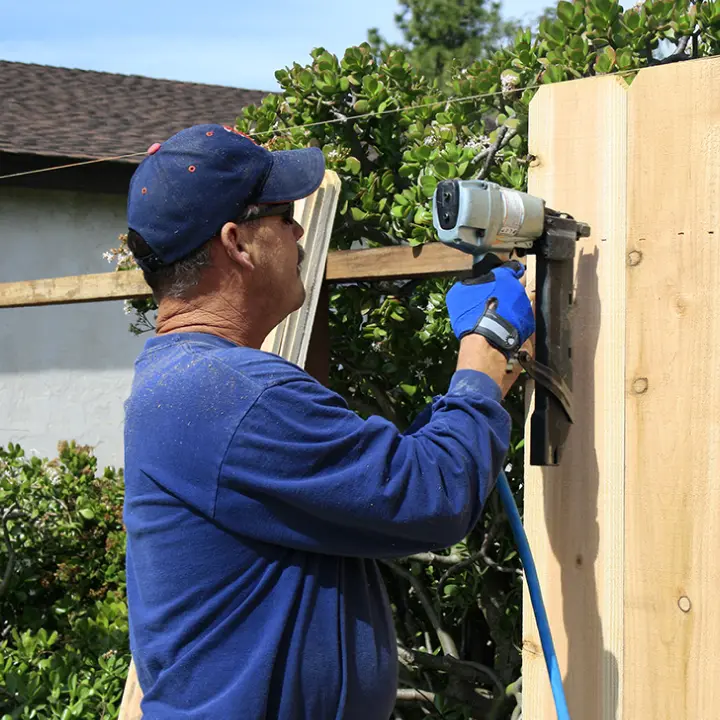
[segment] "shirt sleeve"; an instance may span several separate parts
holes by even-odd
[[[300,375],[264,390],[239,424],[229,444],[220,472],[214,513],[217,522],[228,529],[257,540],[320,553],[362,557],[400,557],[417,552],[443,548],[461,541],[476,523],[505,458],[510,440],[510,418],[502,406],[499,386],[487,375],[472,370],[460,370],[453,375],[448,392],[434,400],[415,427],[403,434],[392,423],[377,415],[365,420],[349,409],[344,399],[308,376]]]

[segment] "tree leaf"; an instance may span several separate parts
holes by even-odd
[[[361,171],[361,162],[356,158],[351,156],[346,159],[345,164],[345,169],[349,172],[358,175]]]

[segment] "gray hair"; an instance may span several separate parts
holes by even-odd
[[[208,241],[190,254],[171,264],[160,268],[153,272],[144,272],[145,280],[152,290],[157,303],[163,298],[185,299],[190,296],[201,280],[205,270],[211,266],[211,243]],[[253,222],[253,218],[259,213],[260,205],[248,205],[234,221],[239,222]]]
[[[202,246],[186,256],[169,265],[163,266],[152,272],[143,271],[145,281],[153,291],[153,297],[157,303],[164,298],[173,298],[184,299],[190,296],[199,283],[205,270],[211,265],[211,245],[209,241]]]

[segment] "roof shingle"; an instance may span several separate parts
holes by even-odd
[[[77,158],[97,158],[145,151],[152,142],[162,141],[185,127],[209,122],[232,125],[243,106],[259,103],[268,93],[231,87],[156,79],[134,75],[125,75],[13,62],[0,61],[0,152],[6,152]],[[142,157],[127,159],[138,163]]]

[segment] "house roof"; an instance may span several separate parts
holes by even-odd
[[[161,141],[185,127],[209,122],[233,125],[242,107],[260,102],[267,92],[214,85],[156,79],[145,77],[12,62],[0,61],[0,153],[5,152],[41,156],[75,158],[95,158],[142,152],[154,142]],[[125,161],[135,164],[143,158],[139,156]]]

